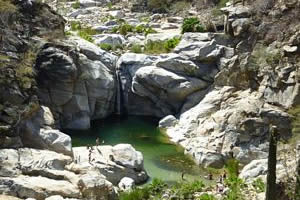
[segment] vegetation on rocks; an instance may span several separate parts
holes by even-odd
[[[0,12],[2,12],[13,13],[17,11],[17,7],[13,4],[12,4],[11,0],[0,0]]]
[[[83,27],[79,21],[72,21],[70,22],[71,30],[73,31],[77,31],[78,36],[79,36],[84,39],[90,42],[93,42],[94,41],[92,37],[92,35],[98,34],[97,33],[97,31],[92,29],[91,27]]]
[[[143,48],[141,45],[136,44],[132,45],[132,46],[130,49],[131,52],[136,53],[154,54],[158,54],[167,53],[171,52],[179,43],[180,42],[180,38],[179,37],[175,37],[165,41],[148,41]]]
[[[189,17],[191,18],[185,18],[183,22],[181,31],[182,33],[189,32],[205,32],[205,28],[204,27],[200,22],[198,18],[194,17]]]

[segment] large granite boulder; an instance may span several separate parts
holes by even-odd
[[[47,44],[40,50],[35,67],[38,74],[38,82],[40,93],[40,97],[42,102],[50,107],[59,121],[61,128],[74,129],[89,129],[91,119],[103,118],[112,113],[114,109],[115,93],[115,84],[114,73],[115,57],[107,53],[96,46],[81,39],[75,38],[66,43],[57,46],[53,44]],[[79,50],[74,47],[78,46]]]
[[[223,56],[230,58],[233,52],[232,49],[221,45],[213,45],[211,50],[217,52],[219,48],[227,48],[230,53],[224,50],[222,54],[215,56],[213,63],[204,61],[210,59],[210,53],[201,56],[205,59],[191,59],[191,57],[197,57],[196,53],[190,52],[186,54],[184,49],[178,48],[177,53],[163,54],[158,56],[154,56],[139,54],[127,53],[122,55],[118,61],[117,66],[117,78],[119,83],[118,87],[117,99],[118,105],[117,109],[118,113],[127,112],[128,114],[147,115],[162,117],[171,114],[177,114],[185,104],[185,109],[187,109],[194,105],[203,97],[204,93],[193,95],[202,91],[206,91],[209,86],[213,83],[214,77],[219,72],[219,58]],[[209,41],[211,36],[205,35],[208,44],[214,41]],[[200,41],[203,35],[192,36]],[[188,105],[184,103],[190,100],[193,102]],[[184,40],[183,43],[191,43]]]
[[[85,147],[77,147],[73,148],[74,154],[75,162],[68,166],[70,170],[78,173],[95,168],[109,181],[115,185],[117,185],[123,177],[128,177],[133,179],[137,183],[141,183],[145,182],[148,178],[148,176],[144,169],[143,162],[143,158],[142,154],[134,149],[131,145],[127,144],[120,144],[115,146],[107,146],[109,145],[101,146],[94,146],[88,149]]]
[[[171,126],[167,124],[163,127],[174,142],[181,144],[185,149],[185,153],[192,155],[197,163],[218,168],[223,166],[224,162],[230,157],[231,151],[235,158],[239,160],[242,164],[246,164],[255,159],[260,159],[267,158],[268,154],[268,128],[270,122],[278,126],[280,132],[287,137],[290,133],[290,119],[288,114],[273,107],[262,100],[261,94],[256,92],[244,91],[237,91],[232,87],[224,87],[219,89],[215,89],[208,93],[200,103],[188,110],[180,114],[178,121]],[[163,119],[161,123],[162,124],[168,119]],[[285,123],[280,122],[285,121]]]
[[[74,148],[74,158],[52,151],[27,148],[11,149],[0,149],[0,193],[25,199],[28,198],[33,198],[37,200],[42,200],[49,197],[49,199],[65,199],[69,198],[76,199],[91,199],[112,200],[117,199],[117,193],[115,188],[122,179],[126,177],[136,183],[142,183],[146,181],[148,177],[144,169],[143,162],[143,157],[141,153],[137,151],[129,144],[122,144],[114,146],[95,146],[88,149],[85,147],[78,147]]]
[[[72,156],[72,150],[71,137],[55,129],[52,129],[51,126],[54,126],[54,119],[52,114],[49,108],[42,105],[35,114],[29,119],[23,122],[22,121],[20,132],[21,132],[20,136],[23,146],[32,148],[41,149],[46,149]]]

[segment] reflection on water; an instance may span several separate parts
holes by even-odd
[[[94,121],[90,130],[86,131],[65,131],[72,135],[73,146],[84,146],[88,144],[95,145],[95,141],[97,137],[107,145],[113,145],[121,143],[129,143],[137,150],[142,152],[144,157],[144,162],[145,168],[151,179],[155,177],[170,183],[181,181],[181,177],[182,173],[185,173],[184,177],[189,180],[197,180],[201,179],[208,173],[203,169],[195,165],[193,161],[183,154],[183,149],[170,143],[166,137],[156,128],[158,121],[157,119],[146,117],[130,116],[122,119],[116,116],[103,120]]]

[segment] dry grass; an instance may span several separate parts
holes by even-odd
[[[12,3],[10,0],[0,0],[0,13],[15,13],[17,11],[17,7],[13,4]]]

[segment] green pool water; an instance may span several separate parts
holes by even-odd
[[[107,145],[115,145],[121,143],[130,143],[136,150],[141,151],[144,157],[144,165],[147,172],[150,177],[149,181],[155,177],[163,180],[169,183],[174,183],[182,180],[181,177],[183,171],[185,173],[184,177],[189,181],[202,179],[205,183],[210,183],[202,177],[209,173],[204,169],[199,167],[188,157],[184,155],[182,148],[169,142],[167,137],[157,129],[158,119],[151,118],[147,117],[131,116],[125,118],[121,118],[117,116],[113,116],[104,120],[93,121],[91,130],[85,131],[66,131],[72,136],[73,146],[84,146],[88,144],[92,144],[95,145],[95,141],[97,137]]]

